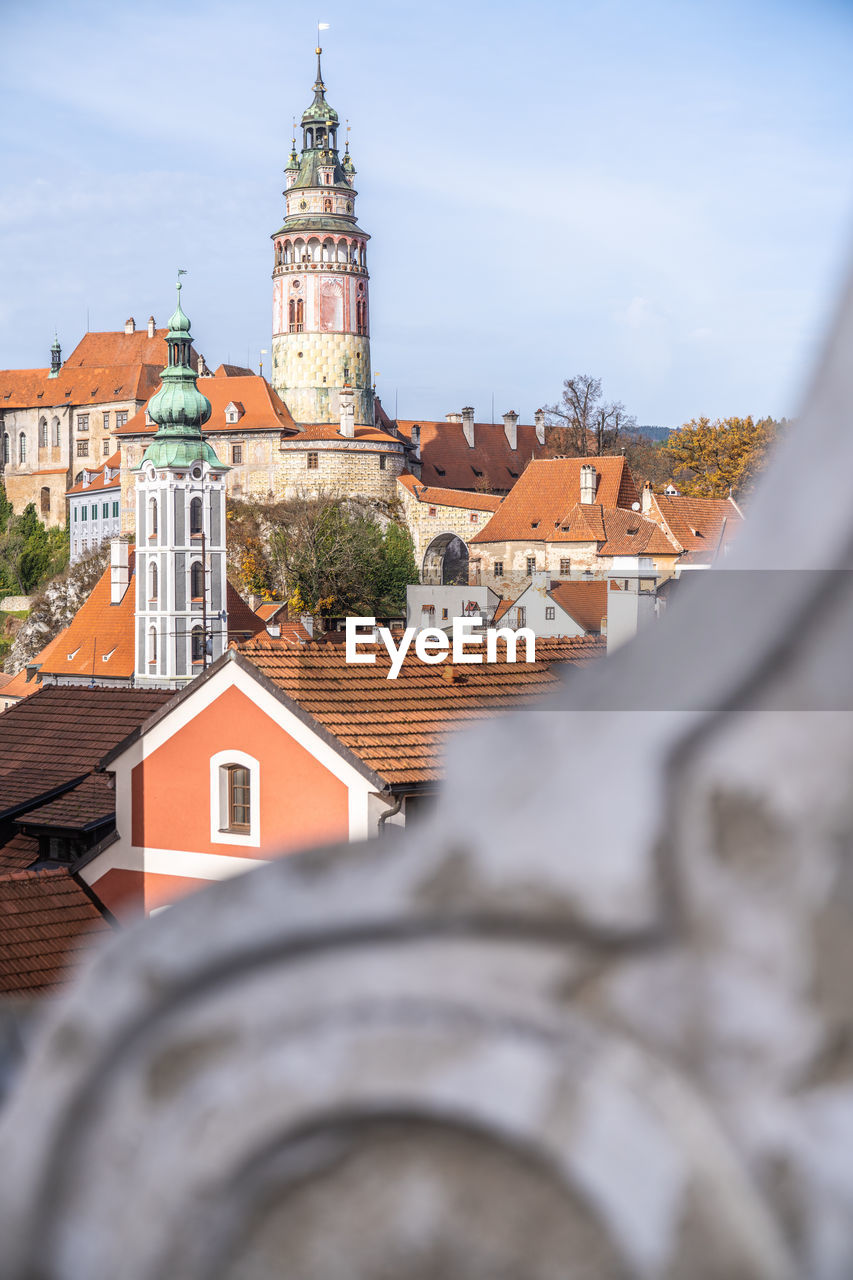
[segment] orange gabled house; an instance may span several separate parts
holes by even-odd
[[[556,688],[560,679],[550,668],[554,663],[585,664],[604,652],[601,641],[586,639],[541,642],[536,662],[447,669],[407,659],[397,680],[388,680],[389,659],[383,647],[374,666],[347,664],[342,645],[296,644],[264,634],[226,652],[208,671],[181,691],[102,760],[100,768],[114,774],[117,840],[80,869],[80,876],[119,919],[163,907],[210,881],[223,879],[300,848],[376,836],[389,824],[404,825],[441,780],[441,747],[448,733],[475,720],[527,702]]]

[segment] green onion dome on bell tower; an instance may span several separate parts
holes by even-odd
[[[197,375],[190,364],[192,340],[189,319],[183,311],[180,300],[181,282],[177,281],[178,303],[169,323],[166,339],[168,350],[168,363],[161,373],[161,387],[147,405],[148,416],[157,426],[157,430],[136,471],[149,462],[159,469],[169,467],[187,467],[196,461],[206,462],[211,469],[225,471],[229,469],[219,461],[214,449],[204,440],[201,429],[211,416],[211,403],[197,388]]]

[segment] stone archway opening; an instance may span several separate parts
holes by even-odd
[[[469,555],[467,544],[458,535],[451,533],[444,533],[433,539],[425,552],[422,569],[422,583],[429,585],[468,585]]]

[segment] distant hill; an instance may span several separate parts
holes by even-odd
[[[651,425],[638,425],[636,428],[623,430],[622,434],[627,435],[633,438],[647,438],[662,443],[666,442],[674,429]]]

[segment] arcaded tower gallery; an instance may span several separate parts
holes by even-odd
[[[356,225],[354,170],[347,143],[342,158],[338,151],[339,116],[326,100],[320,60],[321,48],[317,48],[317,72],[313,101],[302,116],[303,142],[301,156],[297,156],[295,137],[286,173],[286,215],[283,227],[274,234],[272,384],[298,423],[322,423],[340,420],[340,391],[344,386],[353,387],[355,424],[374,424],[369,341],[368,276],[366,261],[367,234]]]

